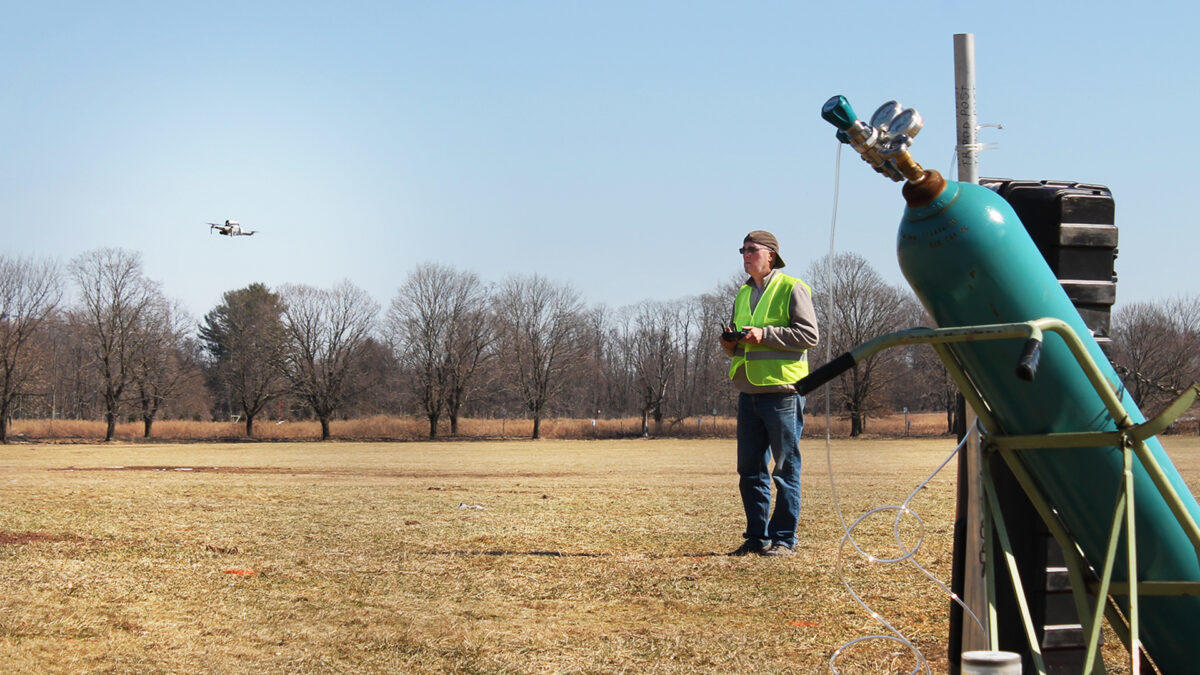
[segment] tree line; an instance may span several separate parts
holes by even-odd
[[[121,420],[140,420],[148,438],[157,419],[237,420],[249,438],[262,419],[316,419],[326,440],[332,420],[379,414],[417,416],[428,422],[429,437],[457,434],[460,417],[531,418],[536,439],[544,417],[640,418],[642,434],[664,433],[689,418],[734,414],[736,402],[717,337],[730,314],[740,275],[696,295],[670,300],[648,300],[620,308],[589,304],[572,284],[536,275],[516,275],[492,283],[469,271],[434,262],[422,263],[403,279],[385,307],[349,280],[324,288],[289,283],[273,289],[260,282],[225,292],[220,303],[197,320],[146,276],[138,252],[105,247],[83,253],[67,263],[0,256],[0,442],[7,442],[10,420],[16,418],[105,419],[107,441]],[[1196,298],[1130,304],[1113,315],[1113,361],[1138,405],[1159,406],[1200,375],[1200,297]],[[876,335],[930,322],[909,290],[888,283],[859,255],[847,252],[817,260],[801,275],[812,287],[823,344],[809,353],[812,368]],[[884,351],[858,365],[830,385],[834,414],[850,418],[851,436],[866,432],[869,417],[896,411],[945,411],[948,431],[954,426],[954,386],[931,348],[921,346]]]

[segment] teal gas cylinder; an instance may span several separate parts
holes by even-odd
[[[1048,317],[1058,318],[1074,328],[1135,424],[1145,420],[1012,208],[998,194],[977,185],[943,180],[937,172],[923,170],[910,156],[907,149],[923,125],[919,114],[892,101],[882,105],[868,123],[858,119],[844,97],[834,96],[822,108],[822,117],[838,128],[838,139],[851,145],[876,171],[896,181],[907,180],[903,191],[907,204],[896,241],[901,271],[940,328],[1022,322]],[[1019,379],[1012,368],[1022,353],[1024,340],[961,342],[950,346],[989,405],[1003,433],[1016,435],[1116,430],[1117,425],[1065,343],[1056,333],[1045,332],[1040,365],[1032,382]],[[1019,455],[1093,566],[1102,566],[1112,518],[1122,484],[1124,455],[1118,447],[1018,451]],[[1144,581],[1200,581],[1200,568],[1195,549],[1142,466],[1134,460],[1138,579]],[[1200,597],[1140,596],[1140,639],[1165,673],[1200,671]],[[1156,438],[1145,442],[1193,518],[1200,521],[1200,508]],[[812,375],[813,387],[854,363],[847,353],[822,376]],[[1113,579],[1121,582],[1129,577],[1122,537]]]
[[[1112,386],[1122,393],[1122,403],[1136,424],[1145,420],[1009,204],[991,190],[973,184],[945,181],[938,180],[918,191],[906,184],[907,205],[896,240],[902,273],[939,327],[1019,322],[1048,317],[1062,319],[1076,331]],[[1117,426],[1060,336],[1046,332],[1038,374],[1031,383],[1016,378],[1012,367],[1021,352],[1022,340],[957,343],[952,348],[990,405],[1005,434],[1022,434],[1115,430]],[[1119,447],[1021,451],[1020,458],[1042,487],[1093,566],[1102,564],[1113,512],[1121,485],[1123,458]],[[1141,465],[1135,459],[1135,507],[1139,580],[1200,580],[1200,567],[1193,547]],[[1141,638],[1152,656],[1167,673],[1193,671],[1200,661],[1200,597],[1140,597]],[[1146,442],[1195,519],[1200,520],[1200,508],[1155,437]],[[1113,579],[1127,579],[1123,544]]]

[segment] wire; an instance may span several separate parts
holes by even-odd
[[[860,516],[845,530],[838,552],[838,576],[854,600],[872,617],[893,634],[880,634],[863,636],[846,643],[834,651],[829,661],[831,672],[837,673],[836,660],[849,649],[861,643],[872,640],[888,640],[906,647],[913,653],[916,665],[911,673],[931,672],[928,662],[918,648],[880,614],[874,610],[850,584],[844,566],[847,543],[870,563],[895,564],[906,562],[936,585],[954,602],[960,605],[983,631],[983,625],[977,615],[943,582],[916,561],[915,557],[925,538],[925,523],[921,516],[910,508],[910,503],[949,463],[966,444],[971,435],[967,434],[955,448],[908,496],[902,504],[882,506],[871,509]],[[874,515],[890,511],[895,512],[893,532],[900,554],[889,558],[878,557],[864,550],[854,539],[853,532],[861,523]],[[918,527],[918,535],[915,543],[910,549],[904,543],[900,526],[901,519],[907,515],[915,519]],[[831,462],[828,468],[832,486],[833,476]],[[844,518],[839,510],[839,519]]]
[[[830,672],[837,673],[837,660],[848,650],[859,644],[872,640],[888,640],[907,647],[912,653],[916,664],[912,673],[931,672],[929,663],[918,648],[880,614],[871,608],[854,589],[847,578],[844,566],[845,550],[848,543],[869,562],[892,564],[907,562],[931,581],[956,603],[984,630],[983,624],[973,611],[950,589],[939,579],[914,560],[924,540],[924,520],[908,506],[915,497],[950,461],[961,449],[977,428],[973,428],[937,468],[912,491],[901,505],[880,506],[869,510],[848,525],[841,507],[833,468],[831,434],[831,385],[825,385],[825,445],[828,473],[835,511],[844,533],[839,546],[837,570],[840,579],[857,604],[892,633],[863,636],[850,641],[837,648],[829,659]],[[869,517],[894,510],[893,532],[900,554],[891,558],[879,558],[867,552],[854,540],[853,530]],[[833,271],[837,214],[839,199],[841,157],[843,144],[838,141],[835,163],[833,204],[826,269],[826,321],[832,324],[833,306]],[[911,549],[907,548],[901,535],[900,520],[907,515],[916,519],[920,534]],[[825,341],[825,358],[828,363],[832,357],[832,344],[828,337]]]
[[[833,270],[835,247],[835,240],[840,183],[840,171],[843,143],[839,140],[836,144],[834,184],[833,189],[833,204],[830,228],[829,243],[829,250],[826,260],[826,321],[832,325],[833,299]],[[831,400],[830,387],[826,385],[824,389],[825,399],[825,419],[826,445],[827,453],[830,446],[831,412]],[[825,363],[832,361],[832,344],[827,335],[825,342]],[[840,506],[837,505],[837,494],[835,489],[833,496],[839,517],[841,516]],[[842,524],[845,530],[845,523],[843,519]]]

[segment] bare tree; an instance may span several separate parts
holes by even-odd
[[[699,384],[697,379],[700,353],[713,346],[702,343],[705,332],[702,323],[702,307],[694,296],[676,302],[672,304],[674,342],[676,355],[675,373],[668,387],[666,394],[665,408],[670,411],[672,418],[671,423],[675,424],[699,410],[700,400]]]
[[[90,331],[79,311],[60,311],[50,313],[45,322],[45,338],[42,349],[45,353],[42,358],[48,364],[47,385],[50,395],[49,417],[53,420],[60,416],[73,419],[89,419],[98,416],[102,407],[98,394],[103,388],[99,373],[93,363],[93,352],[89,339]]]
[[[510,277],[499,288],[495,301],[498,344],[515,380],[515,388],[524,406],[534,418],[532,438],[540,438],[540,422],[547,405],[557,396],[569,371],[581,352],[577,338],[581,324],[582,302],[576,290],[569,286],[554,283],[539,275]]]
[[[177,387],[170,396],[162,398],[162,406],[159,412],[159,418],[186,419],[201,420],[210,419],[214,406],[214,398],[206,380],[205,372],[207,355],[203,343],[192,334],[188,334],[181,342],[177,354],[179,366],[183,371],[190,374],[181,379]]]
[[[284,374],[287,341],[283,321],[283,300],[263,284],[255,283],[245,288],[226,292],[220,305],[209,312],[200,328],[200,337],[213,360],[214,381],[236,405],[242,416],[247,436],[253,436],[254,419],[274,400],[287,390],[287,381]]]
[[[581,314],[577,336],[579,351],[572,371],[574,376],[566,379],[559,398],[567,403],[566,412],[572,416],[593,417],[606,413],[612,415],[625,409],[610,395],[614,390],[614,372],[610,372],[607,366],[611,352],[616,352],[615,345],[620,339],[612,337],[611,317],[608,309],[603,304],[585,309]]]
[[[1192,335],[1200,336],[1200,295],[1193,295],[1173,298],[1166,303],[1168,310],[1175,318],[1182,330]]]
[[[474,273],[458,271],[450,276],[451,286],[444,291],[442,303],[449,308],[449,331],[447,344],[445,404],[450,423],[451,435],[457,435],[460,411],[475,389],[481,368],[494,356],[493,348],[495,336],[490,306],[490,289],[482,283]]]
[[[832,292],[833,316],[825,316],[827,309],[824,302],[814,302],[820,325],[835,354],[842,353],[876,336],[902,328],[905,320],[913,315],[911,296],[897,287],[887,284],[865,259],[854,252],[836,253],[831,261],[828,254],[811,265],[808,278],[816,281],[812,284],[814,297]],[[865,421],[868,414],[879,407],[878,396],[900,370],[893,364],[899,353],[895,350],[886,350],[863,360],[839,379],[838,393],[851,421],[851,437],[865,432]],[[831,278],[832,288],[824,288]]]
[[[698,306],[697,320],[699,324],[697,340],[701,340],[694,353],[698,362],[695,371],[698,393],[702,395],[701,412],[723,411],[736,415],[737,393],[731,386],[728,374],[730,359],[720,347],[719,335],[732,317],[733,304],[740,289],[747,279],[745,273],[736,273],[724,281],[719,281],[712,290],[697,297],[695,301]]]
[[[330,438],[329,423],[348,396],[355,394],[350,388],[350,376],[373,327],[379,310],[378,304],[364,291],[348,281],[344,281],[327,290],[301,285],[287,285],[282,290],[284,302],[284,323],[289,346],[285,369],[295,395],[308,405],[321,423],[322,441]]]
[[[444,412],[450,418],[450,434],[457,434],[459,413],[472,392],[481,366],[489,357],[493,336],[488,304],[489,290],[474,273],[435,263],[424,263],[411,272],[391,302],[386,323],[388,338],[398,359],[411,374],[414,397],[429,423],[429,437],[436,438],[439,420]]]
[[[730,288],[730,284],[721,284],[713,291],[696,297],[692,305],[696,308],[695,346],[691,351],[691,358],[695,363],[692,369],[697,412],[706,413],[716,410],[733,410],[736,397],[728,376],[729,359],[720,347],[718,336],[730,318],[733,300],[736,296],[737,288]]]
[[[1168,310],[1175,319],[1183,342],[1181,349],[1189,356],[1184,368],[1184,378],[1187,383],[1200,382],[1200,294],[1188,296],[1182,296],[1169,300],[1167,304]]]
[[[402,386],[401,371],[398,360],[389,345],[375,337],[368,337],[363,343],[347,379],[348,393],[342,407],[342,413],[352,418],[376,415],[398,414],[403,410],[402,397],[399,393]]]
[[[581,325],[581,339],[580,344],[584,352],[580,360],[585,364],[585,376],[570,384],[574,397],[588,401],[587,414],[605,414],[611,417],[619,417],[636,411],[631,361],[631,355],[625,344],[625,323],[629,318],[629,309],[613,312],[604,307],[597,307],[583,314]]]
[[[102,379],[106,429],[105,441],[110,441],[114,435],[117,416],[122,397],[133,376],[133,359],[142,335],[138,328],[157,293],[155,284],[145,277],[141,265],[140,254],[123,249],[101,248],[80,255],[71,262],[70,272],[78,287],[80,305],[77,311],[87,331],[87,339]]]
[[[54,263],[15,259],[0,255],[0,443],[7,443],[9,418],[17,398],[28,393],[27,386],[40,372],[44,363],[41,359],[31,358],[31,346],[43,323],[61,300],[62,292],[58,267]]]
[[[1193,321],[1184,302],[1178,300],[1173,308],[1168,302],[1151,302],[1135,303],[1118,309],[1112,316],[1113,364],[1121,375],[1130,394],[1139,407],[1157,406],[1168,402],[1195,377],[1194,363],[1197,335],[1187,322]]]
[[[664,403],[667,397],[668,387],[673,381],[679,361],[679,356],[676,344],[676,336],[681,327],[677,325],[678,315],[665,303],[644,302],[636,307],[625,326],[623,345],[630,353],[633,378],[639,401],[643,436],[649,435],[649,419],[653,417],[657,431],[661,431]]]
[[[141,319],[139,329],[141,335],[133,355],[132,370],[132,384],[146,438],[150,437],[153,423],[166,401],[174,397],[189,379],[198,377],[199,371],[190,356],[188,340],[194,320],[179,303],[158,296],[153,298]]]
[[[581,359],[588,374],[572,384],[574,396],[596,401],[593,409],[602,408],[613,415],[636,414],[643,416],[642,433],[648,433],[651,418],[659,425],[668,416],[672,425],[691,415],[706,414],[715,409],[729,411],[734,395],[727,376],[729,361],[719,346],[717,336],[728,319],[737,286],[724,282],[713,292],[669,302],[646,302],[610,313],[595,309],[585,316],[584,341],[587,353]]]
[[[413,396],[429,424],[429,438],[437,437],[438,424],[444,409],[448,367],[445,349],[450,327],[440,302],[439,292],[444,288],[438,273],[449,273],[449,268],[433,264],[424,264],[411,273],[393,298],[386,319],[386,333],[393,350],[403,369],[409,373]]]
[[[918,344],[897,349],[899,358],[893,362],[897,375],[888,392],[889,404],[893,410],[907,409],[945,412],[946,417],[946,433],[953,433],[958,413],[957,399],[958,391],[957,387],[935,350],[930,345]],[[904,305],[912,312],[901,320],[901,327],[934,326],[935,322],[924,310],[916,299],[910,296]]]
[[[673,326],[678,357],[677,372],[673,383],[668,392],[668,402],[672,411],[672,424],[690,416],[708,414],[715,408],[727,408],[733,394],[727,376],[729,360],[719,346],[718,336],[729,317],[733,296],[721,296],[716,293],[708,293],[685,299],[675,303]]]

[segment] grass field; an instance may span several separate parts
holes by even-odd
[[[20,445],[0,447],[0,528],[0,664],[12,671],[510,671],[763,671],[822,672],[836,647],[880,629],[840,585],[836,565],[839,530],[826,471],[824,440],[804,443],[804,507],[798,556],[783,559],[723,557],[739,543],[742,527],[730,440],[545,441],[529,442]],[[874,506],[899,503],[953,448],[946,439],[833,441],[832,463],[847,520]],[[847,570],[857,590],[919,646],[938,673],[944,671],[948,601],[909,567],[870,565],[854,560]],[[953,467],[913,501],[928,527],[919,561],[942,580],[950,579]],[[844,657],[847,672],[909,671],[911,657],[891,643],[874,643]],[[1195,437],[1166,439],[1194,490],[1200,473]],[[863,540],[874,546],[887,539],[890,520],[866,529]]]

